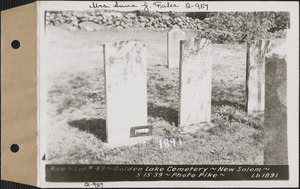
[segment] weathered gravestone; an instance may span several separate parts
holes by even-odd
[[[264,164],[269,165],[288,165],[287,128],[287,74],[287,66],[286,55],[282,50],[276,51],[280,54],[271,53],[266,55],[265,76],[265,100],[264,123]]]
[[[212,44],[209,40],[205,39],[195,38],[191,38],[193,39],[181,41],[180,48],[181,52],[180,73],[180,98],[179,121],[179,126],[187,126],[191,125],[205,122],[209,123],[211,115],[211,103],[212,81],[212,56],[213,48]]]
[[[143,136],[149,135],[152,131],[147,125],[147,81],[146,58],[146,47],[144,43],[133,41],[124,41],[120,42],[109,43],[104,45],[104,58],[105,78],[106,100],[106,117],[107,139],[108,144],[119,146],[131,144],[136,142],[135,138],[129,138],[133,135],[138,136],[138,135]],[[137,127],[136,131],[134,131],[133,127]]]
[[[264,111],[265,85],[265,54],[270,51],[273,45],[270,40],[258,40],[258,41],[247,43],[247,47],[246,70],[246,109],[247,113],[253,113],[259,111]]]
[[[168,68],[179,68],[180,56],[180,40],[184,40],[185,38],[185,33],[179,29],[173,29],[167,33],[167,37],[168,43],[167,41],[168,46],[167,49],[168,55],[167,53],[168,61]]]

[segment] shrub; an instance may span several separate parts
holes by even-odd
[[[272,38],[276,36],[283,37],[280,32],[274,35],[275,32],[280,31],[289,27],[289,14],[285,12],[222,12],[218,12],[216,13],[210,13],[209,18],[203,19],[207,23],[207,27],[206,31],[200,31],[199,34],[201,36],[206,37],[217,43],[230,42],[243,42],[258,39],[265,39]]]
[[[282,30],[290,28],[290,13],[288,12],[276,12],[274,13],[275,15],[275,26],[270,30],[272,33],[278,31],[282,31]]]

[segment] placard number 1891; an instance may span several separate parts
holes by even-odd
[[[176,139],[174,138],[170,138],[172,139],[161,139],[159,140],[160,148],[167,148],[172,147],[170,146],[176,147],[176,143],[178,145],[182,145],[182,142],[180,137],[176,142]]]

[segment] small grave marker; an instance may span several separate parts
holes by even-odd
[[[168,60],[168,68],[179,68],[180,56],[180,40],[184,40],[185,38],[185,33],[179,29],[173,29],[167,33],[168,45],[167,52],[169,53],[167,54]]]
[[[142,126],[136,127],[132,127],[130,131],[130,137],[132,137],[147,136],[152,135],[153,127],[152,125],[147,125],[149,126]]]

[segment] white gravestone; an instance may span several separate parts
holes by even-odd
[[[132,143],[132,139],[130,137],[130,128],[138,126],[143,126],[147,125],[147,81],[146,48],[146,44],[134,41],[122,41],[120,42],[109,43],[104,45],[104,56],[105,78],[106,100],[106,118],[107,138],[108,144],[117,145],[127,145]]]
[[[168,61],[168,68],[179,68],[180,56],[180,40],[184,40],[185,38],[185,33],[179,29],[173,29],[167,33],[167,37],[168,43],[167,41],[168,46],[167,49],[168,55],[167,53]]]
[[[179,120],[179,126],[187,126],[196,124],[201,123],[210,123],[211,111],[211,104],[212,82],[212,58],[213,46],[210,40],[197,38],[192,38],[194,39],[181,41],[181,46],[180,51],[181,51],[180,74],[180,97]]]
[[[246,109],[247,113],[253,113],[259,111],[264,111],[265,85],[265,54],[269,52],[274,45],[275,44],[268,40],[257,40],[259,41],[251,42],[247,43],[247,48],[246,71]]]

